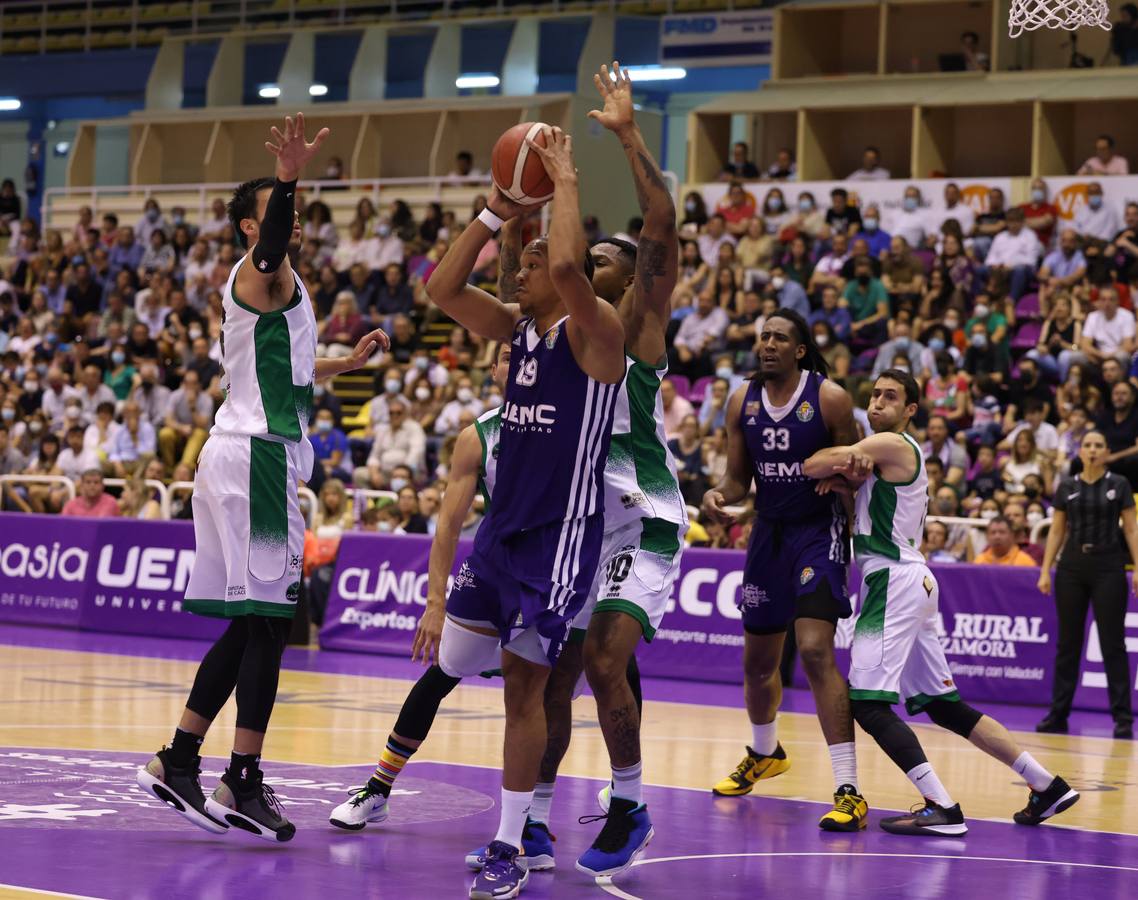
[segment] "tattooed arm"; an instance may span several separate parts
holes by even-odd
[[[499,253],[498,298],[502,303],[509,304],[516,303],[517,275],[520,269],[520,257],[522,249],[522,217],[516,217],[505,222],[500,230],[499,237],[500,248]]]
[[[615,61],[611,78],[607,66],[603,66],[593,80],[604,102],[604,109],[588,113],[619,138],[631,168],[644,224],[639,241],[635,277],[631,292],[632,303],[622,302],[622,317],[626,326],[627,347],[635,356],[654,363],[665,355],[664,335],[670,313],[671,296],[676,284],[678,267],[678,241],[674,201],[657,164],[648,149],[634,118],[631,80]]]

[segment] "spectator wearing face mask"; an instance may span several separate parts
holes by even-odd
[[[974,379],[983,376],[988,376],[997,383],[1003,381],[1005,369],[998,348],[993,345],[984,322],[976,321],[969,328],[969,346],[965,353],[963,370]]]
[[[168,237],[170,233],[170,226],[163,216],[157,200],[150,198],[145,203],[143,216],[136,225],[134,231],[137,241],[141,247],[149,247],[151,243],[151,236],[156,231],[161,231],[164,237]]]
[[[853,280],[845,287],[844,295],[851,317],[851,339],[855,350],[876,346],[886,334],[885,323],[889,315],[888,295],[882,282],[872,274],[872,268],[868,259],[863,258],[856,261]]]
[[[1104,252],[1122,228],[1122,220],[1113,204],[1105,202],[1102,186],[1098,181],[1089,184],[1087,188],[1086,202],[1076,213],[1073,224],[1074,229],[1083,241],[1083,252],[1087,259],[1089,272],[1101,271],[1108,264],[1103,258]]]
[[[309,429],[309,438],[313,447],[314,457],[321,466],[326,477],[350,482],[352,478],[350,449],[347,436],[340,429],[336,428],[331,412],[327,410],[318,411]]]
[[[890,235],[902,237],[910,248],[920,248],[927,245],[929,237],[933,235],[927,211],[923,207],[920,189],[911,185],[904,190],[901,210],[894,214],[891,224]]]
[[[874,260],[879,260],[888,254],[891,245],[892,235],[884,230],[881,226],[881,219],[880,208],[875,204],[870,204],[865,208],[862,218],[862,230],[855,236],[855,240],[865,240],[868,253]]]
[[[1036,178],[1030,184],[1030,201],[1019,207],[1024,214],[1026,226],[1034,231],[1043,247],[1048,249],[1051,245],[1054,230],[1058,217],[1058,209],[1049,201],[1046,181],[1040,178]]]
[[[805,290],[801,284],[788,278],[781,267],[777,267],[771,270],[771,278],[766,292],[776,300],[778,307],[794,310],[805,318],[809,316],[811,312],[810,302]]]
[[[435,423],[435,434],[444,435],[457,432],[460,426],[460,417],[464,411],[476,418],[484,411],[483,403],[474,395],[473,382],[469,376],[462,376],[457,380],[454,399],[445,404]]]
[[[72,400],[81,404],[82,400],[80,393],[77,389],[66,383],[63,371],[57,367],[53,367],[48,370],[46,378],[47,384],[38,404],[49,422],[53,424],[62,424],[65,419],[64,414],[67,403]],[[25,389],[32,393],[30,385],[26,384]]]
[[[911,331],[911,324],[908,319],[898,317],[893,323],[893,338],[882,345],[875,360],[871,376],[875,379],[891,366],[893,360],[899,355],[906,361],[907,371],[919,373],[922,356],[925,348],[921,343],[913,338]]]
[[[832,326],[824,319],[817,319],[811,326],[814,339],[828,368],[831,378],[840,381],[848,377],[852,358],[849,348],[838,340]]]

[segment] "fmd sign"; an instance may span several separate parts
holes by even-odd
[[[666,16],[661,19],[661,37],[660,64],[667,65],[700,66],[765,64],[771,61],[774,21],[773,11],[754,11],[756,12]]]

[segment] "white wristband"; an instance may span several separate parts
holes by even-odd
[[[497,233],[501,228],[505,220],[499,217],[488,208],[490,207],[485,207],[479,214],[477,219],[489,228],[493,233]]]

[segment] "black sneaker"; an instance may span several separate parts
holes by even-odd
[[[964,836],[968,829],[958,803],[950,808],[944,808],[927,799],[924,806],[914,807],[910,813],[882,819],[880,823],[882,828],[889,833],[905,835],[940,836]]]
[[[177,767],[171,763],[169,748],[163,747],[145,767],[138,770],[136,780],[141,788],[172,808],[198,827],[215,834],[225,833],[229,826],[212,816],[206,811],[206,800],[200,785],[200,757],[195,756],[187,767]]]
[[[1016,824],[1033,826],[1038,825],[1050,817],[1066,810],[1077,802],[1080,795],[1074,790],[1060,777],[1056,776],[1048,787],[1043,792],[1031,791],[1027,806],[1014,814],[1013,818]]]
[[[244,782],[237,781],[227,772],[222,776],[221,783],[206,802],[206,810],[211,816],[268,841],[283,842],[290,841],[295,834],[295,827],[284,815],[282,806],[271,788],[263,783],[263,773],[258,771],[254,777]]]
[[[1064,734],[1068,734],[1068,723],[1066,718],[1061,719],[1049,715],[1036,725],[1035,731],[1039,733]]]
[[[1114,727],[1113,736],[1117,739],[1133,739],[1133,725],[1129,722],[1116,722]]]

